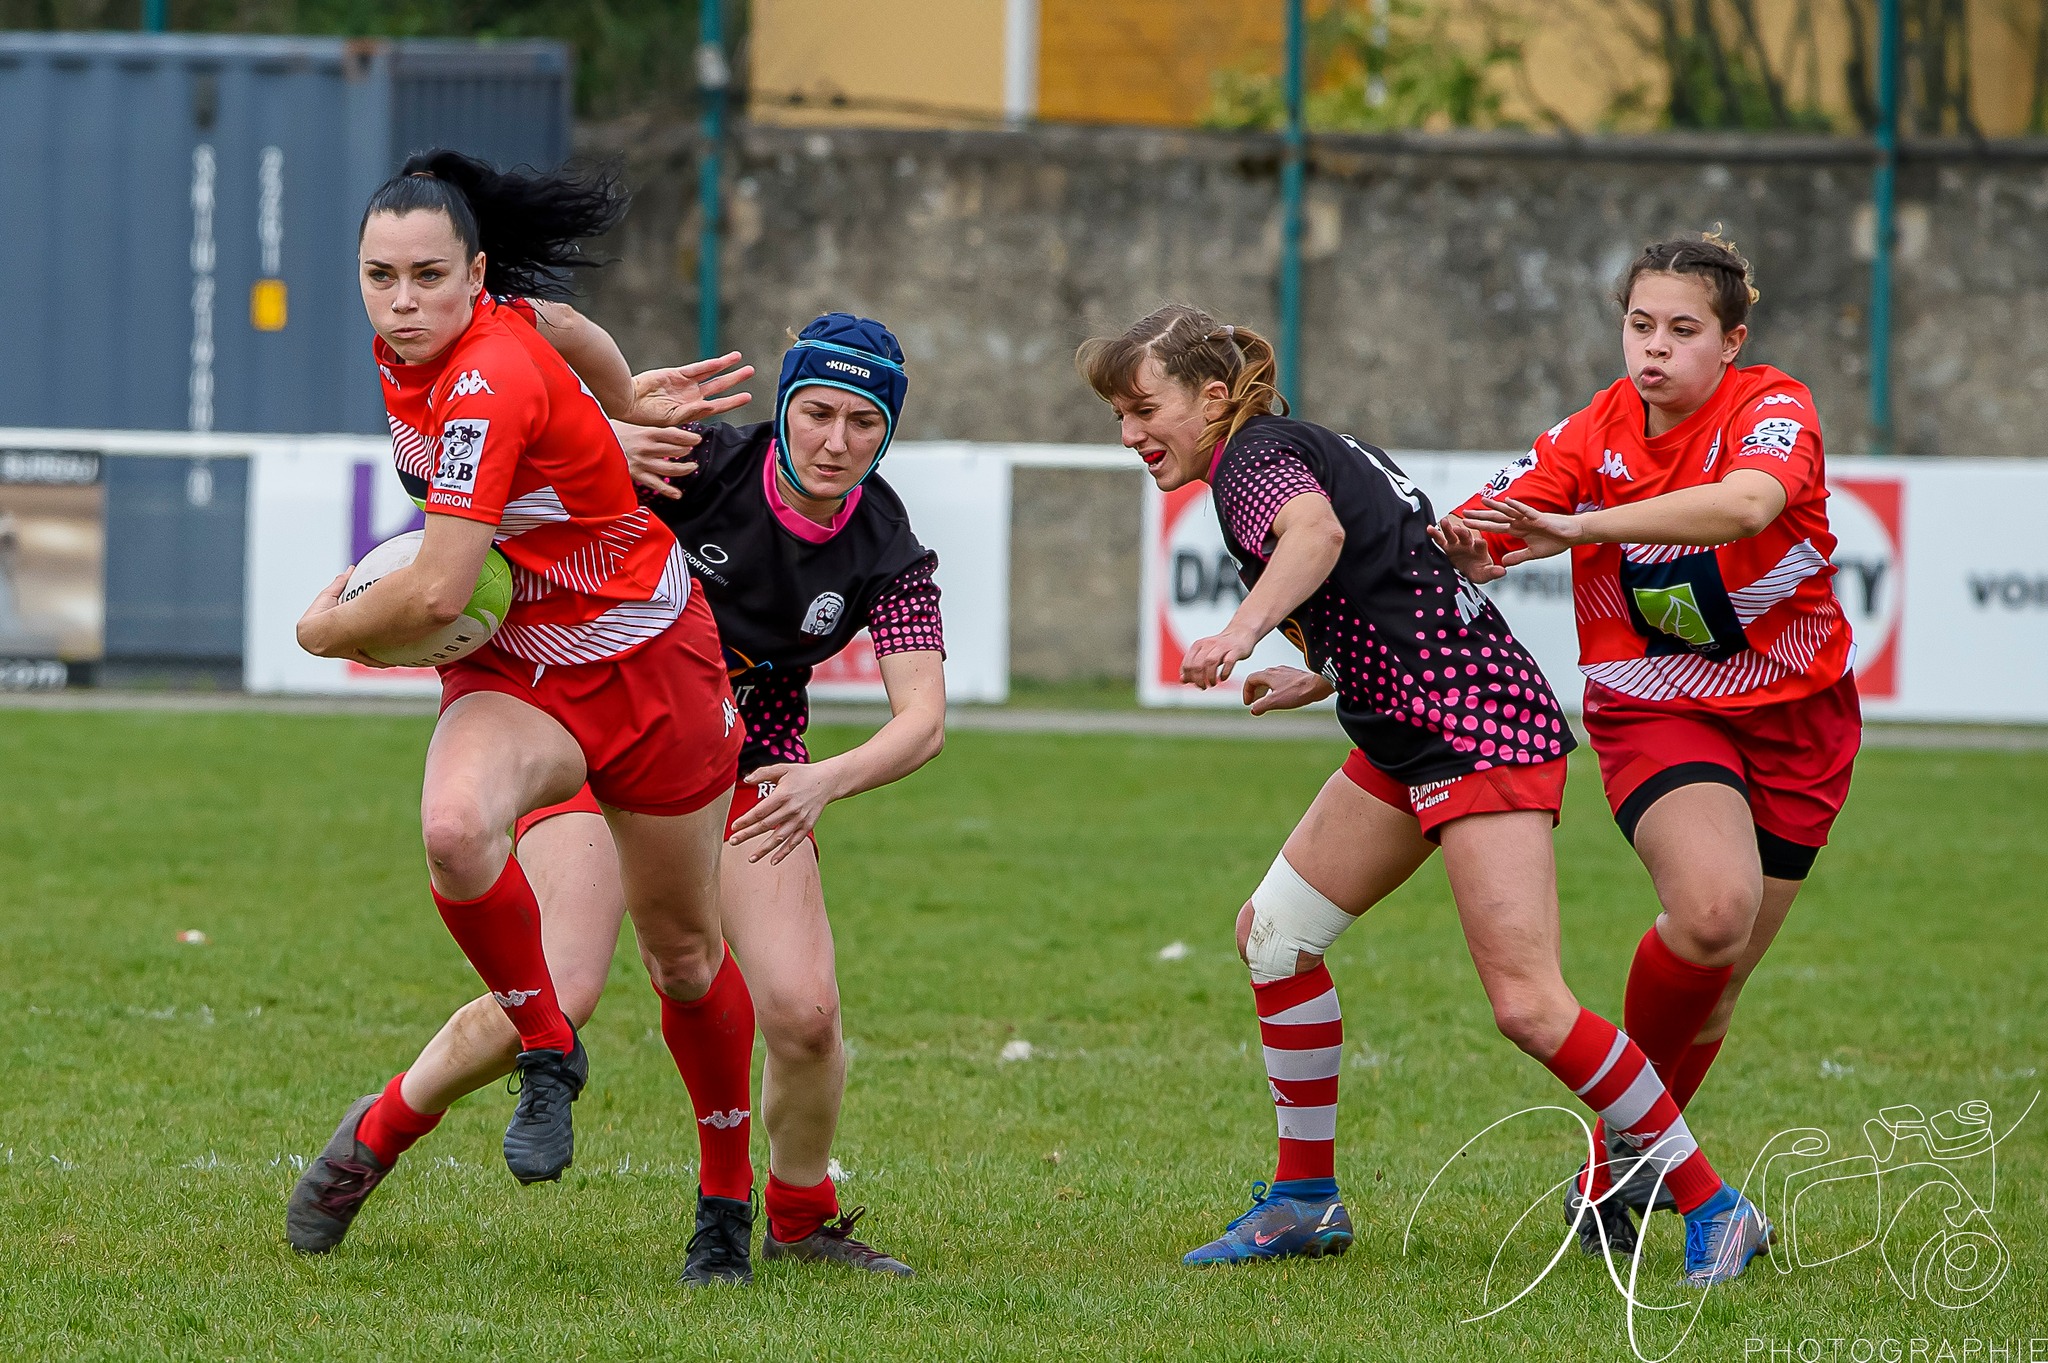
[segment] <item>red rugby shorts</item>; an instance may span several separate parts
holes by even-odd
[[[1353,749],[1340,770],[1365,792],[1418,819],[1423,836],[1434,842],[1441,826],[1466,815],[1527,810],[1548,811],[1556,825],[1561,809],[1568,765],[1562,758],[1532,765],[1502,765],[1437,782],[1416,786],[1405,785],[1371,764],[1361,750]]]

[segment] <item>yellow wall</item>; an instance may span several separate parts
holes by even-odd
[[[767,122],[926,126],[998,121],[1003,117],[1005,0],[756,0],[752,7],[749,52],[751,88],[750,117]],[[803,104],[791,104],[790,94],[803,95]]]
[[[1004,113],[1006,0],[754,0],[751,44],[752,116],[765,122],[966,125],[1000,121]],[[1037,117],[1047,120],[1183,126],[1197,122],[1209,106],[1216,74],[1233,69],[1276,71],[1281,63],[1283,0],[1038,0]],[[1653,23],[1649,0],[1426,0],[1457,39],[1477,44],[1490,30],[1521,39],[1526,54],[1520,70],[1494,68],[1507,117],[1526,126],[1597,130],[1607,123],[1616,95],[1636,88],[1642,111],[1615,126],[1638,130],[1654,127],[1667,99],[1660,64],[1646,58],[1618,15],[1631,16],[1647,31]],[[1844,131],[1855,125],[1842,80],[1851,37],[1841,5],[1823,0],[1755,0],[1760,27],[1794,106],[1816,104]],[[1974,112],[1982,132],[1996,137],[2025,131],[2038,7],[2001,0],[1966,0],[1969,18]],[[1310,0],[1310,12],[1321,12],[1332,0]],[[1802,11],[1811,17],[1807,34],[1797,28]]]

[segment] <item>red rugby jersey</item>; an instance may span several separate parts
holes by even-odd
[[[1573,515],[1720,481],[1736,469],[1760,469],[1784,485],[1788,503],[1771,525],[1755,536],[1712,547],[1618,544],[1576,546],[1571,555],[1582,672],[1594,683],[1642,700],[1689,700],[1728,710],[1794,699],[1831,687],[1854,663],[1851,631],[1831,587],[1835,541],[1828,527],[1823,446],[1816,407],[1809,389],[1774,367],[1730,367],[1707,404],[1673,430],[1654,438],[1644,435],[1647,409],[1626,376],[1535,441],[1531,451],[1496,474],[1483,491],[1548,511]],[[1506,536],[1487,536],[1496,557],[1521,543]]]
[[[493,644],[529,662],[566,666],[620,657],[663,632],[680,616],[692,585],[673,533],[639,500],[617,437],[596,400],[544,338],[487,295],[479,300],[469,328],[440,358],[408,366],[380,338],[375,344],[398,469],[409,490],[432,513],[495,524],[495,543],[512,566],[515,600]]]

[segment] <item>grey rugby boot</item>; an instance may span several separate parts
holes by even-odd
[[[754,1212],[752,1201],[705,1195],[700,1188],[698,1193],[695,1230],[687,1245],[686,1260],[680,1279],[684,1286],[747,1285],[752,1281],[750,1254]]]
[[[868,1210],[863,1205],[825,1224],[812,1234],[792,1243],[784,1243],[774,1237],[772,1229],[764,1235],[762,1253],[763,1260],[791,1259],[801,1262],[824,1262],[841,1264],[864,1271],[900,1277],[911,1277],[915,1274],[909,1266],[851,1235],[851,1230]]]
[[[1631,1146],[1616,1132],[1608,1131],[1606,1135],[1608,1163],[1617,1180],[1619,1201],[1642,1218],[1654,1211],[1676,1211],[1676,1204],[1668,1182],[1670,1159],[1659,1152],[1646,1156]],[[1666,1180],[1659,1184],[1660,1175]]]
[[[508,1168],[523,1185],[555,1180],[573,1163],[574,1143],[571,1106],[588,1080],[588,1059],[579,1037],[567,1054],[550,1048],[522,1051],[515,1062],[519,1098],[502,1144]]]
[[[1567,1225],[1574,1225],[1582,1254],[1596,1258],[1607,1255],[1625,1258],[1634,1254],[1638,1243],[1638,1234],[1619,1193],[1612,1191],[1596,1203],[1589,1205],[1581,1186],[1586,1171],[1584,1165],[1566,1185],[1564,1193],[1564,1214]]]
[[[373,1093],[358,1099],[349,1109],[324,1149],[306,1168],[292,1190],[286,1216],[286,1239],[300,1253],[324,1253],[338,1246],[364,1201],[390,1171],[355,1137],[360,1121],[380,1095]]]

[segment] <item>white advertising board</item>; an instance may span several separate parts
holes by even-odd
[[[439,694],[432,670],[380,669],[307,655],[296,645],[295,626],[306,606],[330,580],[382,540],[424,523],[394,473],[388,440],[338,437],[266,443],[251,454],[245,631],[245,686],[252,692]],[[1008,692],[1008,582],[1010,487],[1008,462],[986,447],[905,442],[892,447],[884,466],[924,543],[938,553],[948,655],[946,669],[949,693],[954,699],[1000,703]],[[881,699],[884,691],[864,634],[844,653],[821,668],[812,690],[820,698]]]
[[[1830,521],[1837,538],[1835,590],[1858,640],[1857,675],[1867,717],[1898,720],[2008,722],[2048,722],[2048,537],[1988,530],[1991,513],[2048,497],[2048,462],[1951,459],[1921,461],[1838,458],[1829,461]],[[1220,629],[1242,596],[1204,485],[1163,495],[1147,485],[1141,594],[1140,700],[1147,705],[1240,705],[1235,686],[1200,693],[1177,680],[1181,653],[1190,642]],[[1576,709],[1583,695],[1567,560],[1562,557],[1519,568],[1487,587],[1568,708]],[[1440,513],[1463,501],[1512,455],[1408,453],[1394,456]],[[1298,653],[1275,634],[1241,667],[1300,662]]]

